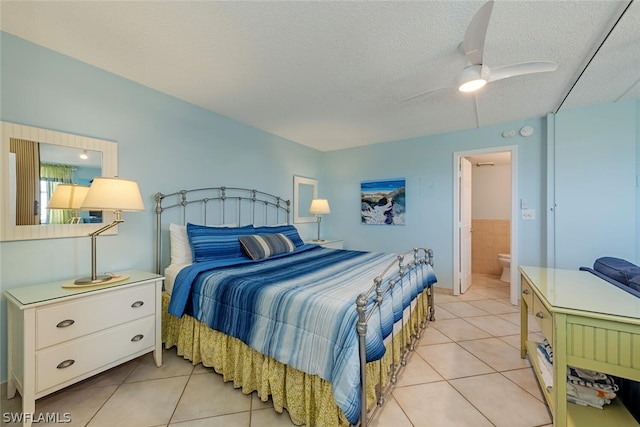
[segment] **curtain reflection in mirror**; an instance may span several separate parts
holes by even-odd
[[[40,172],[39,163],[40,165],[38,143],[26,140],[14,138],[10,138],[10,152],[15,154],[16,168],[16,180],[15,184],[16,192],[15,216],[16,220],[16,225],[35,225],[40,224],[39,190]]]

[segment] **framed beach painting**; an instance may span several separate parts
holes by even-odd
[[[405,185],[405,178],[396,179],[363,181],[361,184],[361,223],[366,224],[389,225],[405,225],[406,208]]]

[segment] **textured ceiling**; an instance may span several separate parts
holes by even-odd
[[[465,129],[542,116],[550,112],[631,98],[640,99],[640,1],[495,1],[485,46],[485,63],[491,67],[529,61],[555,61],[559,66],[555,72],[515,77],[490,83],[480,93],[463,95],[454,90],[445,90],[402,102],[398,101],[429,89],[452,86],[466,61],[458,49],[470,20],[483,1],[292,1],[284,2],[144,1],[140,2],[60,1],[0,1],[0,25],[2,30],[220,114],[299,143],[324,151]]]

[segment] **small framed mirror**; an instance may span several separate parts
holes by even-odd
[[[0,198],[1,202],[0,223],[0,241],[24,240],[84,236],[100,227],[100,223],[107,223],[113,220],[113,212],[75,211],[72,216],[70,207],[48,209],[48,205],[59,184],[87,188],[95,177],[100,176],[112,177],[117,175],[117,144],[114,142],[0,121]],[[112,234],[118,232],[113,228]]]
[[[294,176],[294,185],[293,200],[294,216],[293,223],[317,222],[317,218],[309,213],[309,209],[312,200],[317,198],[318,194],[318,183],[317,179],[299,176]]]

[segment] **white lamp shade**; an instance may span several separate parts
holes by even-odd
[[[89,190],[89,187],[70,184],[58,184],[52,196],[47,205],[47,209],[67,209],[76,210],[80,208]]]
[[[137,182],[129,180],[117,178],[112,178],[100,177],[94,179],[87,195],[81,207],[82,210],[101,210],[124,211],[144,211],[144,206]]]
[[[314,199],[311,204],[309,210],[310,213],[314,215],[320,215],[329,214],[330,212],[330,207],[328,201],[325,199]]]

